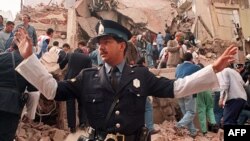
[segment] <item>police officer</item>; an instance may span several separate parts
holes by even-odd
[[[0,53],[0,140],[3,141],[13,141],[18,125],[24,105],[27,99],[26,95],[22,95],[22,94],[25,90],[27,88],[29,92],[37,90],[29,84],[21,75],[16,72],[14,68],[21,62],[22,62],[23,58],[21,57],[17,47],[13,44],[12,43],[14,51],[11,53]]]
[[[20,36],[18,38],[20,41],[19,49],[22,50],[22,54],[25,59],[16,69],[16,70],[40,90],[42,94],[44,94],[46,98],[64,101],[70,98],[76,98],[81,101],[86,110],[87,115],[90,126],[94,129],[90,137],[93,140],[103,140],[107,137],[114,138],[118,138],[118,141],[124,140],[127,141],[137,141],[144,137],[142,130],[144,126],[144,118],[146,97],[151,95],[157,97],[179,98],[212,88],[213,87],[218,87],[218,83],[216,73],[224,69],[226,63],[234,61],[233,56],[236,52],[237,48],[232,45],[224,52],[221,57],[212,64],[197,72],[183,79],[171,80],[161,77],[162,78],[157,77],[148,70],[148,68],[137,66],[130,66],[125,63],[126,41],[131,38],[131,33],[124,27],[114,21],[104,20],[98,23],[96,27],[98,35],[95,40],[99,45],[99,49],[104,65],[98,69],[94,68],[82,70],[76,78],[70,80],[58,82],[45,70],[31,51],[31,45],[26,43],[30,43],[24,31],[20,30],[19,32]],[[109,118],[106,117],[109,112],[113,103],[115,103],[114,107]],[[118,86],[111,85],[116,75],[117,78]],[[120,97],[114,102],[113,102],[117,95]],[[32,73],[36,71],[35,75]]]

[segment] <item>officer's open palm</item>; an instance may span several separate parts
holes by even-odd
[[[238,47],[237,47],[233,44],[229,46],[224,52],[212,65],[215,72],[216,73],[221,71],[225,68],[230,64],[234,62],[235,60],[234,56],[237,52]]]
[[[32,42],[31,38],[30,38],[25,30],[26,29],[20,28],[19,28],[15,34],[14,42],[15,42],[19,49],[19,51],[21,55],[24,59],[28,58],[31,54],[32,56],[33,51],[32,53]]]

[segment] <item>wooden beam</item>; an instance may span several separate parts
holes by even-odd
[[[198,21],[198,15],[197,17],[196,15],[195,20],[191,28],[191,32],[194,33],[196,26],[196,25]]]
[[[202,17],[198,16],[198,18],[201,23],[204,27],[210,36],[212,39],[213,37],[212,32],[210,31],[208,27],[203,20]]]

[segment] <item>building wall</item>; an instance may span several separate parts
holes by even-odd
[[[27,0],[23,0],[23,3],[24,5],[35,6],[38,4],[42,3],[46,4],[50,4],[48,3],[51,1],[51,3],[55,3],[59,4],[64,0]]]
[[[236,38],[236,34],[237,34],[235,26],[235,24],[240,24],[239,21],[239,17],[238,10],[236,9],[231,9],[215,8],[215,10],[216,16],[218,20],[216,21],[218,22],[217,24],[218,26],[216,27],[217,35],[220,39],[228,40],[232,40],[232,39]]]
[[[249,28],[250,22],[250,17],[249,19],[250,15],[250,9],[241,9],[240,12],[240,18],[241,26],[243,30],[242,30],[244,38],[247,39],[249,36],[250,38],[250,26]]]
[[[55,4],[59,4],[63,3],[65,8],[72,8],[74,5],[76,1],[77,0],[23,0],[23,3],[26,7],[27,5],[31,6],[35,6],[41,3],[45,4],[46,5],[50,4],[48,3]]]
[[[210,5],[212,4],[208,1],[210,0],[193,0],[192,6],[192,10],[193,10],[196,16],[198,16],[202,17],[202,18],[204,22],[207,26],[214,37],[215,32],[214,34],[214,29],[213,24],[211,18]]]

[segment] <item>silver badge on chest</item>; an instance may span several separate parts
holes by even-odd
[[[138,79],[134,79],[133,81],[133,85],[135,88],[139,88],[140,86],[140,80]]]

